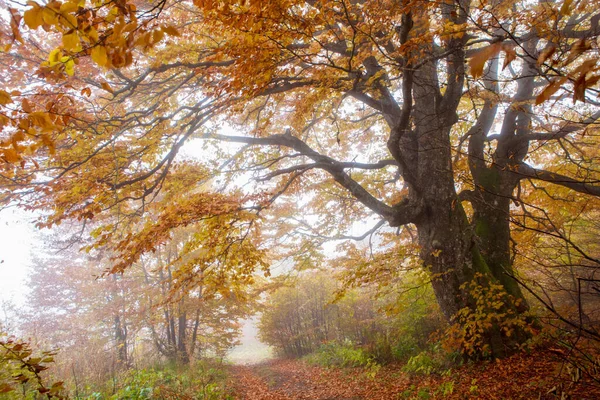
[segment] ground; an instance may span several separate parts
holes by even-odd
[[[375,376],[362,369],[328,369],[309,365],[299,360],[273,360],[254,365],[232,366],[234,396],[238,399],[257,400],[380,400],[403,399],[541,399],[600,399],[600,386],[586,378],[579,379],[577,373],[551,351],[529,354],[521,354],[499,361],[465,365],[440,376],[434,374],[425,376],[403,373],[399,366],[387,366],[380,369]]]

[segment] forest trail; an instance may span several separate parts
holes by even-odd
[[[361,386],[361,375],[365,374],[356,370],[336,370],[310,366],[302,362],[291,360],[274,360],[254,365],[243,365],[232,367],[237,398],[251,400],[294,400],[307,399],[330,400],[353,400],[372,399],[367,390]]]
[[[273,360],[253,365],[239,365],[231,367],[232,383],[235,399],[244,400],[379,400],[402,399],[527,399],[556,399],[566,395],[573,399],[600,399],[600,388],[585,379],[575,382],[565,373],[558,379],[556,372],[565,368],[564,364],[548,353],[540,352],[528,355],[522,354],[498,361],[463,366],[443,376],[435,375],[417,375],[404,373],[398,366],[382,367],[373,378],[362,369],[356,368],[341,369],[335,368],[328,369],[309,365],[299,360]]]

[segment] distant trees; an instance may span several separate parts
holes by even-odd
[[[183,365],[204,357],[224,357],[227,350],[235,344],[239,333],[239,320],[249,313],[252,302],[245,298],[250,288],[247,283],[238,282],[236,293],[231,290],[233,286],[219,286],[220,278],[213,275],[215,266],[183,263],[181,257],[182,240],[193,234],[193,230],[179,231],[174,239],[161,247],[155,254],[144,257],[125,274],[106,274],[111,268],[109,258],[100,252],[80,253],[79,248],[86,243],[80,241],[76,232],[61,227],[44,236],[47,245],[35,257],[29,284],[31,292],[28,298],[27,311],[19,315],[19,328],[38,341],[62,349],[57,356],[56,374],[74,379],[74,385],[83,380],[100,383],[119,370],[164,362]]]
[[[388,361],[393,358],[406,358],[426,347],[431,333],[444,326],[439,310],[435,305],[432,291],[426,285],[418,287],[418,279],[406,277],[417,286],[405,294],[376,298],[374,290],[366,288],[348,290],[341,294],[341,286],[332,273],[307,271],[292,279],[288,286],[281,287],[270,296],[264,305],[259,325],[259,333],[261,340],[271,345],[281,354],[288,357],[300,357],[319,349],[323,345],[331,343],[340,345],[346,343],[362,348],[381,361]]]

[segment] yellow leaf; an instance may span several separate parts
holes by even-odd
[[[43,22],[49,25],[55,25],[58,21],[58,15],[56,11],[48,7],[46,7],[42,9],[42,14]]]
[[[108,58],[106,50],[107,49],[103,46],[96,46],[92,49],[91,54],[92,60],[97,64],[102,67],[106,66],[108,62]]]
[[[0,105],[4,105],[9,104],[13,102],[11,97],[9,93],[3,90],[0,90]]]
[[[85,31],[86,34],[89,39],[90,42],[94,44],[98,41],[99,38],[97,30],[92,27],[88,27]]]
[[[171,36],[177,36],[177,37],[181,36],[180,32],[173,26],[163,26],[162,31]]]
[[[77,28],[78,24],[77,19],[75,15],[67,13],[68,14],[61,14],[62,19],[61,17],[59,20],[62,26],[66,27],[67,30]]]
[[[43,10],[37,3],[33,2],[28,2],[33,8],[30,9],[24,12],[24,20],[26,25],[31,29],[36,29],[44,23],[42,14]]]
[[[18,154],[14,149],[10,148],[5,148],[4,150],[3,148],[3,153],[4,157],[7,162],[12,163],[19,162],[20,158]]]
[[[53,66],[61,62],[60,59],[62,57],[62,53],[60,49],[56,49],[52,51],[51,51],[48,57],[48,62],[50,66]]]
[[[77,3],[69,1],[64,3],[60,6],[60,10],[61,14],[71,13],[72,12],[77,11],[79,7]]]
[[[154,30],[153,33],[152,38],[153,36],[153,44],[160,42],[163,38],[164,36],[164,32],[160,30]]]
[[[69,60],[65,62],[65,72],[68,74],[66,75],[73,76],[74,74],[74,69],[75,63],[71,57]]]
[[[63,43],[63,47],[67,50],[75,51],[79,51],[80,47],[79,45],[80,43],[79,38],[76,31],[71,31],[73,32],[63,35],[62,39]]]

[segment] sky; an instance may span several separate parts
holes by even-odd
[[[9,300],[18,305],[25,303],[26,290],[26,281],[36,240],[36,229],[33,224],[34,215],[13,208],[0,211],[0,302]]]

